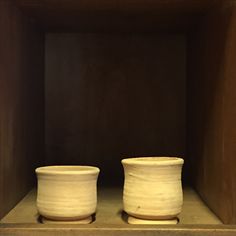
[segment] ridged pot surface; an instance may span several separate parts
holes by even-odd
[[[184,160],[180,158],[170,157],[143,157],[141,158],[131,158],[123,159],[122,162],[124,168],[125,180],[123,194],[123,206],[125,211],[132,216],[143,219],[171,219],[177,216],[181,211],[183,202],[183,198],[181,178],[182,167]]]
[[[40,215],[53,220],[76,220],[83,219],[95,213],[97,204],[97,181],[99,170],[97,167],[87,166],[48,166],[44,167],[36,168],[36,172],[38,180],[37,203],[37,207]]]

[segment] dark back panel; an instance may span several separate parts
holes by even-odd
[[[183,156],[185,152],[185,40],[183,35],[154,35],[64,34],[48,34],[46,38],[46,156],[49,164],[78,164],[95,165],[101,168],[100,183],[123,183],[123,172],[120,160],[125,157],[134,156],[163,155]]]

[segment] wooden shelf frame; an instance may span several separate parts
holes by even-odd
[[[236,115],[235,104],[236,99],[235,94],[236,29],[236,9],[235,0],[215,1],[226,3],[221,6],[216,5],[207,7],[207,16],[202,18],[199,9],[194,22],[186,14],[179,18],[186,11],[171,10],[171,2],[189,4],[188,0],[159,1],[168,3],[163,13],[156,18],[148,11],[133,24],[126,24],[125,13],[116,12],[115,21],[107,21],[114,12],[110,9],[105,17],[102,11],[97,11],[90,20],[86,21],[90,11],[90,7],[82,17],[82,25],[72,25],[75,20],[73,16],[64,23],[64,19],[70,16],[70,9],[61,16],[61,10],[57,8],[57,16],[50,15],[55,9],[38,8],[34,5],[27,7],[23,3],[50,2],[59,5],[58,1],[50,0],[46,1],[22,0],[0,0],[0,28],[3,33],[0,39],[1,63],[1,71],[2,77],[0,89],[0,134],[0,203],[0,217],[9,212],[0,225],[0,235],[41,235],[45,233],[53,235],[68,235],[72,234],[91,235],[116,235],[120,234],[141,235],[148,231],[149,235],[195,235],[236,235],[236,225],[213,224],[207,220],[204,224],[199,224],[195,218],[192,222],[171,226],[152,227],[148,226],[130,226],[121,221],[120,212],[121,206],[112,210],[113,214],[117,210],[116,223],[113,222],[114,218],[109,216],[106,227],[99,219],[99,214],[104,215],[106,207],[102,213],[98,208],[97,221],[90,225],[82,226],[52,226],[42,225],[35,222],[37,216],[30,218],[22,218],[26,205],[37,214],[31,203],[25,205],[25,200],[18,202],[32,186],[35,179],[34,172],[35,167],[44,164],[44,109],[44,44],[45,30],[54,29],[69,30],[102,31],[103,22],[107,22],[106,31],[110,32],[114,30],[120,32],[124,29],[128,32],[139,31],[158,31],[164,29],[170,32],[180,29],[187,33],[189,50],[188,59],[188,107],[190,111],[189,124],[189,157],[192,163],[188,167],[192,172],[194,186],[207,204],[221,219],[225,223],[236,224],[236,184],[235,173],[236,169],[235,160],[236,147],[235,142],[236,138],[235,119]],[[205,9],[204,4],[214,1],[197,1],[191,0],[190,6],[194,2],[200,2],[204,3],[200,8]],[[43,30],[32,21],[31,17],[44,26]],[[35,200],[33,192],[25,197]],[[135,10],[132,16],[138,16],[141,12]],[[199,209],[195,202],[194,207],[190,212]],[[139,1],[143,7],[147,1]],[[21,5],[21,10],[16,6],[16,2]],[[18,211],[21,203],[23,211]],[[79,2],[86,5],[87,0]],[[90,1],[91,7],[96,1]],[[151,11],[157,12],[154,8],[150,7]],[[65,4],[69,1],[59,1]],[[192,219],[187,215],[185,219]],[[93,28],[94,22],[98,25]],[[197,29],[193,23],[197,23]],[[184,211],[180,217],[184,217]],[[12,207],[19,202],[18,206]],[[143,22],[144,18],[149,20]],[[116,197],[110,200],[115,201]]]

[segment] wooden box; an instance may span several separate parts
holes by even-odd
[[[236,235],[236,65],[236,3],[232,0],[138,0],[102,1],[88,0],[0,0],[0,220],[0,235],[163,235]],[[184,195],[184,206],[177,225],[156,226],[128,225],[122,210],[122,195],[123,171],[120,162],[121,158],[133,156],[182,156],[185,160],[183,173]],[[33,170],[38,166],[55,164],[94,165],[101,169],[98,185],[98,209],[95,221],[88,225],[47,225],[40,223],[35,205],[36,189],[36,177]]]

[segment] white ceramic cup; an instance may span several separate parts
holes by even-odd
[[[36,168],[36,172],[38,180],[37,201],[37,207],[39,214],[50,220],[59,220],[63,221],[78,220],[84,219],[90,216],[96,212],[97,200],[97,181],[99,170],[97,167],[87,166],[47,166],[43,167]]]
[[[125,180],[123,194],[123,209],[130,215],[141,219],[156,220],[166,220],[175,218],[181,211],[183,202],[183,198],[181,178],[182,167],[184,160],[180,158],[172,157],[141,157],[139,158],[131,158],[123,159],[122,162],[124,168]]]

